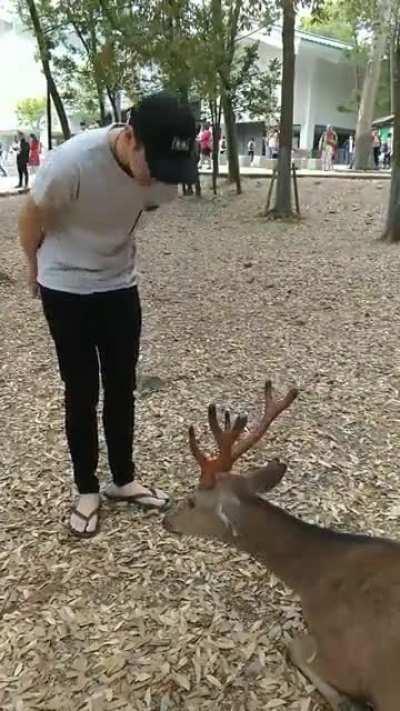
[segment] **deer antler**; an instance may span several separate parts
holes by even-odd
[[[225,411],[225,427],[223,429],[219,426],[215,404],[210,404],[208,410],[208,419],[210,428],[216,441],[219,452],[217,456],[211,457],[204,454],[199,447],[193,425],[189,429],[189,441],[192,454],[199,463],[201,469],[200,488],[212,488],[215,484],[216,473],[229,472],[232,466],[232,448],[235,441],[239,438],[247,423],[247,417],[243,415],[239,415],[235,420],[232,428],[229,411]]]
[[[199,447],[193,426],[189,427],[189,440],[191,452],[201,467],[200,488],[214,488],[217,474],[230,471],[235,461],[258,441],[259,441],[274,419],[283,411],[288,408],[299,392],[296,388],[292,388],[282,400],[275,401],[272,396],[272,385],[270,380],[265,383],[265,400],[264,413],[259,423],[242,440],[238,439],[247,425],[247,417],[239,414],[232,427],[229,412],[225,412],[225,426],[223,430],[218,422],[215,404],[209,405],[208,412],[209,425],[216,441],[219,452],[217,456],[211,457],[204,454]]]
[[[247,436],[237,443],[232,452],[232,464],[256,443],[260,440],[271,424],[283,411],[287,409],[296,398],[298,394],[298,388],[291,388],[285,397],[279,400],[274,400],[272,393],[272,382],[267,379],[264,389],[264,412],[262,417],[258,424],[249,432]]]

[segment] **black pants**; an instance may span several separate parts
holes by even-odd
[[[99,377],[101,372],[104,395],[103,423],[110,467],[114,482],[121,487],[134,479],[133,447],[134,419],[134,392],[136,385],[136,367],[139,351],[141,323],[141,310],[137,287],[87,295],[79,295],[51,290],[41,287],[41,294],[44,311],[56,348],[61,376],[65,385],[66,433],[74,471],[75,482],[80,493],[94,493],[99,491],[99,482],[96,476],[98,453],[97,407],[99,398]]]
[[[377,146],[373,148],[374,162],[375,166],[378,170],[379,166],[380,154],[381,150],[379,146]]]
[[[17,159],[17,166],[19,178],[19,186],[22,187],[23,185],[23,178],[25,183],[25,187],[28,187],[29,178],[28,169],[28,162]]]
[[[182,184],[182,189],[183,195],[192,195],[193,193],[193,185],[191,184],[184,184],[186,183]],[[197,196],[201,196],[201,188],[199,176],[197,176],[197,179],[195,184],[195,192]]]

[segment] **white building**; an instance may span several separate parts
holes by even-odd
[[[353,97],[355,82],[354,68],[347,58],[345,52],[352,48],[340,41],[297,30],[295,40],[296,67],[294,109],[294,143],[301,149],[310,151],[317,146],[321,134],[327,124],[332,124],[337,132],[341,143],[355,130],[357,114],[340,109],[349,105]],[[269,34],[264,30],[256,30],[243,38],[243,42],[259,42],[260,66],[268,67],[270,60],[277,58],[281,61],[282,53],[281,27],[275,25]],[[239,125],[239,137],[240,149],[243,153],[248,140],[256,132],[261,140],[261,123],[245,121]]]
[[[9,0],[0,0],[0,136],[9,136],[14,134],[17,128],[16,105],[20,100],[30,97],[45,97],[46,89],[45,81],[35,57],[36,47],[35,41],[29,32],[25,31],[17,17],[11,11]]]
[[[46,97],[47,88],[40,61],[38,57],[36,40],[30,32],[25,28],[12,7],[9,0],[0,0],[0,140],[7,144],[11,143],[17,129],[32,130],[30,126],[19,126],[16,111],[17,104],[21,99]],[[52,132],[55,139],[61,138],[61,128],[54,108],[52,114]],[[70,124],[72,132],[76,132],[80,130],[81,115],[74,113],[69,115]],[[41,136],[43,145],[47,144],[46,133],[46,116],[41,123]]]

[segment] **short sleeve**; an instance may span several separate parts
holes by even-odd
[[[55,149],[54,151],[50,152],[45,161],[39,170],[36,176],[31,189],[31,196],[33,200],[38,207],[46,207],[54,209],[58,209],[66,206],[79,198],[80,179],[79,174],[79,165],[73,161],[67,160],[59,149]]]
[[[166,203],[171,202],[177,197],[178,191],[178,185],[171,185],[159,182],[155,182],[149,189],[145,199],[145,209],[149,207],[157,207],[161,205]]]

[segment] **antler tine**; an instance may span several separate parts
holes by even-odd
[[[215,439],[217,444],[220,451],[224,448],[224,431],[220,426],[218,420],[216,406],[214,403],[211,403],[208,408],[208,420],[210,429]],[[227,418],[225,413],[225,424],[226,426]]]
[[[225,431],[227,431],[231,429],[231,421],[230,414],[229,410],[226,410],[225,413]]]
[[[236,444],[232,451],[232,463],[234,462],[247,451],[257,442],[261,439],[271,423],[286,409],[287,409],[298,395],[298,390],[295,388],[290,389],[286,396],[279,400],[274,400],[272,394],[272,383],[268,379],[265,384],[265,400],[264,413],[260,421],[248,435]]]
[[[216,408],[215,404],[210,404],[208,411],[208,417],[211,430],[216,440],[219,452],[217,456],[209,456],[204,454],[200,449],[193,425],[189,429],[189,443],[192,454],[200,466],[201,471],[200,484],[200,488],[211,488],[215,485],[217,473],[229,472],[232,467],[233,462],[232,455],[232,448],[234,443],[239,437],[246,425],[247,421],[247,417],[242,415],[237,417],[232,428],[231,425],[229,412],[225,412],[225,429],[222,429],[218,422]]]
[[[191,453],[199,464],[202,470],[204,468],[208,460],[199,447],[194,428],[193,426],[189,426],[189,441]]]
[[[224,428],[223,430],[218,421],[217,413],[215,404],[210,404],[208,410],[208,418],[211,431],[217,443],[220,454],[230,458],[233,444],[237,440],[247,424],[247,417],[244,415],[240,415],[236,417],[232,428],[231,419],[229,411],[225,411],[224,422]]]
[[[215,471],[211,464],[210,459],[200,450],[195,433],[194,426],[189,426],[189,442],[191,451],[194,457],[200,466],[201,470],[200,484],[201,488],[213,488],[215,484]]]

